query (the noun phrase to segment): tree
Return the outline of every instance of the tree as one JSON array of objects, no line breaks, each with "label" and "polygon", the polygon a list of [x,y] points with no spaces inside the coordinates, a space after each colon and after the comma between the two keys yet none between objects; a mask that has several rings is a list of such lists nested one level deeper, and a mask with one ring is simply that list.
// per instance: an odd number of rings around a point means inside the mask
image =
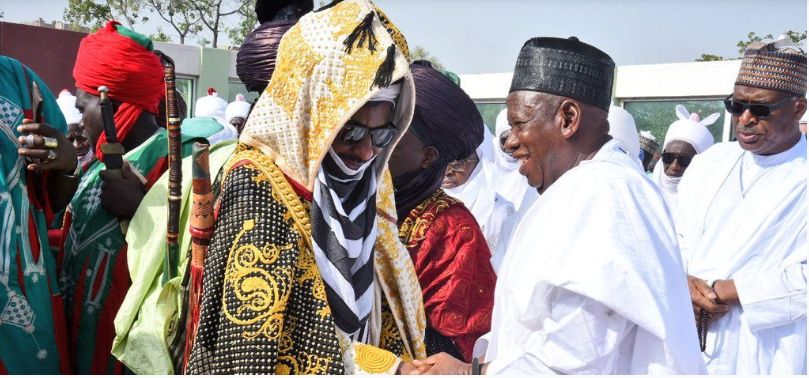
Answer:
[{"label": "tree", "polygon": [[224,30],[222,22],[225,17],[238,13],[243,7],[250,6],[251,0],[189,0],[198,13],[199,19],[207,30],[211,33],[212,37],[211,42],[211,47],[217,48],[219,33]]},{"label": "tree", "polygon": [[145,0],[144,3],[147,8],[158,15],[160,18],[171,26],[179,36],[179,43],[184,44],[187,37],[195,36],[203,29],[199,22],[200,18],[199,12],[191,5],[192,0]]},{"label": "tree", "polygon": [[149,38],[154,42],[172,42],[171,38],[166,34],[164,32],[161,26],[157,28],[157,33],[156,33],[149,35]]},{"label": "tree", "polygon": [[[766,43],[774,40],[773,34],[768,34],[764,36],[759,36],[754,32],[749,32],[746,40],[740,40],[737,44],[739,56],[734,58],[725,58],[721,56],[709,54],[702,54],[700,58],[696,59],[697,62],[706,61],[716,61],[741,59],[748,45],[755,43],[762,42]],[[800,46],[802,46],[807,37],[807,33],[806,29],[803,33],[788,30],[785,34],[792,42]]]},{"label": "tree", "polygon": [[93,29],[101,28],[108,20],[116,20],[123,23],[130,29],[135,30],[134,26],[138,23],[143,23],[148,21],[148,17],[139,17],[139,13],[141,9],[141,2],[137,0],[69,0],[68,5],[63,12],[63,16],[66,22],[70,23],[76,29],[81,25],[86,25]]},{"label": "tree", "polygon": [[411,63],[417,60],[426,60],[431,62],[433,68],[439,71],[445,71],[445,67],[439,62],[438,58],[429,53],[424,47],[418,45],[410,51],[410,61]]},{"label": "tree", "polygon": [[233,46],[240,46],[248,34],[252,32],[258,24],[257,16],[252,6],[252,2],[247,2],[239,9],[237,13],[240,17],[241,20],[235,27],[226,29]]}]

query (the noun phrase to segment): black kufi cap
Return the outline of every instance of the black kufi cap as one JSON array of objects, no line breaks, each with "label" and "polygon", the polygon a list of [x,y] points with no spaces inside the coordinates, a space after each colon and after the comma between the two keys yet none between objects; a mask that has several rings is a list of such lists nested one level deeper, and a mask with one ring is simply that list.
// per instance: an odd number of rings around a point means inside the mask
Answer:
[{"label": "black kufi cap", "polygon": [[530,38],[523,46],[518,57],[511,86],[510,92],[523,90],[547,93],[572,98],[608,111],[611,99],[615,65],[611,57],[597,48],[579,41],[575,36],[567,39],[548,37]]}]

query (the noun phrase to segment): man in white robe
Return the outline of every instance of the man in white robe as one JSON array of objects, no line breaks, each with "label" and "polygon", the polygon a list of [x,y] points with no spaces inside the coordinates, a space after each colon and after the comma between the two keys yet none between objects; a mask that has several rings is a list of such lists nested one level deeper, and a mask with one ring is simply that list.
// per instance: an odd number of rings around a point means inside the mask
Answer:
[{"label": "man in white robe", "polygon": [[[491,261],[493,268],[497,272],[507,249],[507,243],[511,236],[517,217],[517,212],[512,204],[496,192],[497,184],[502,178],[503,173],[494,164],[494,151],[491,134],[486,126],[482,129],[484,134],[483,141],[467,159],[451,162],[447,169],[442,187],[447,194],[462,201],[475,217],[485,238],[492,255]],[[463,162],[463,170],[458,170],[457,166],[459,162]]]},{"label": "man in white robe", "polygon": [[697,374],[706,372],[696,344],[696,328],[692,320],[686,278],[682,268],[673,223],[658,189],[648,180],[624,147],[610,137],[607,117],[613,80],[614,62],[606,53],[572,38],[534,38],[527,41],[520,52],[507,102],[512,133],[506,145],[512,149],[530,185],[541,193],[517,229],[498,276],[491,332],[478,341],[473,355],[481,359],[469,365],[440,354],[415,363],[420,372],[460,374],[471,372],[489,374]]},{"label": "man in white robe", "polygon": [[708,324],[704,336],[704,358],[711,374],[807,374],[807,283],[806,279],[807,241],[807,143],[798,129],[798,122],[806,110],[806,55],[791,43],[781,40],[766,45],[758,44],[749,46],[745,53],[733,93],[725,102],[732,119],[738,141],[718,144],[696,157],[680,183],[680,213],[677,226],[685,268],[688,275],[696,320]]},{"label": "man in white robe", "polygon": [[655,165],[653,173],[653,180],[661,189],[667,204],[675,219],[679,210],[678,199],[678,186],[683,176],[695,155],[702,153],[714,144],[714,139],[707,126],[712,125],[721,115],[715,112],[701,121],[698,113],[690,113],[682,104],[675,107],[678,120],[671,124],[666,134],[661,157]]}]

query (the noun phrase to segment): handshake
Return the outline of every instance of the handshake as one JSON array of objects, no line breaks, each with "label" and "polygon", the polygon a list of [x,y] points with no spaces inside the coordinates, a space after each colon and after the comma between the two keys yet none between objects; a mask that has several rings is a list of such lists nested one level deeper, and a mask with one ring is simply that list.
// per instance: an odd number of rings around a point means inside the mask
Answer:
[{"label": "handshake", "polygon": [[398,369],[397,374],[404,375],[420,375],[424,374],[437,375],[458,375],[483,374],[483,365],[476,365],[473,373],[473,364],[468,364],[455,358],[448,354],[442,352],[431,356],[423,360],[415,360],[411,362],[403,362]]}]

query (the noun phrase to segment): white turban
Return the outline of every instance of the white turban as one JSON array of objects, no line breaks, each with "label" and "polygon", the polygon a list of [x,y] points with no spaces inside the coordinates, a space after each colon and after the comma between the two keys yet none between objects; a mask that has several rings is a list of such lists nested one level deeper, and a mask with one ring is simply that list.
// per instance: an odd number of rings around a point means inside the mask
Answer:
[{"label": "white turban", "polygon": [[195,105],[194,116],[197,117],[213,117],[225,120],[225,110],[228,104],[226,100],[220,98],[214,88],[210,88],[208,91],[208,96],[202,97],[197,100]]},{"label": "white turban", "polygon": [[498,115],[496,119],[495,136],[496,139],[499,139],[501,134],[505,131],[512,129],[507,119],[507,108],[501,111]]},{"label": "white turban", "polygon": [[77,124],[81,121],[82,113],[77,109],[75,105],[76,101],[76,97],[71,94],[67,89],[60,91],[59,97],[56,100],[59,107],[65,118],[68,125],[73,124]]},{"label": "white turban", "polygon": [[608,113],[608,120],[610,127],[609,135],[618,140],[621,145],[628,150],[631,156],[638,157],[640,154],[639,136],[633,116],[623,108],[611,106]]},{"label": "white turban", "polygon": [[703,152],[714,144],[714,137],[706,127],[712,124],[720,117],[720,113],[715,113],[700,121],[698,113],[690,114],[683,105],[676,105],[676,112],[679,120],[672,123],[667,132],[663,147],[663,151],[670,142],[679,140],[684,141],[692,145],[698,154]]},{"label": "white turban", "polygon": [[369,101],[378,102],[384,101],[391,102],[395,106],[401,90],[401,84],[392,84],[386,88],[381,90],[374,95]]},{"label": "white turban", "polygon": [[245,98],[242,94],[238,94],[233,102],[227,105],[225,112],[225,121],[229,123],[233,118],[240,117],[246,119],[249,113],[250,107],[250,103],[246,102]]}]

